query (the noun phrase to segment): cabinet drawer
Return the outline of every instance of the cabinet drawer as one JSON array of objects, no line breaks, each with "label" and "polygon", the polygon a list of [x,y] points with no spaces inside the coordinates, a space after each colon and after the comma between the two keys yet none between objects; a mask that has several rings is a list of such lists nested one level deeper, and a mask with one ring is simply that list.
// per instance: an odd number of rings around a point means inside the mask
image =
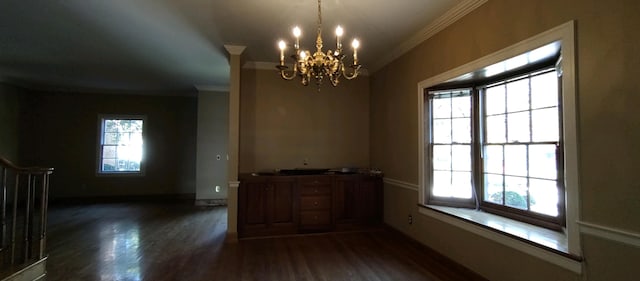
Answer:
[{"label": "cabinet drawer", "polygon": [[326,225],[332,224],[331,223],[331,218],[330,211],[302,211],[300,214],[300,222],[301,226]]},{"label": "cabinet drawer", "polygon": [[303,195],[313,195],[330,194],[331,192],[331,186],[329,185],[322,185],[314,186],[306,185],[308,186],[304,186],[300,187],[300,194]]},{"label": "cabinet drawer", "polygon": [[330,196],[305,196],[301,197],[300,202],[300,209],[305,210],[313,210],[330,209],[331,203]]}]

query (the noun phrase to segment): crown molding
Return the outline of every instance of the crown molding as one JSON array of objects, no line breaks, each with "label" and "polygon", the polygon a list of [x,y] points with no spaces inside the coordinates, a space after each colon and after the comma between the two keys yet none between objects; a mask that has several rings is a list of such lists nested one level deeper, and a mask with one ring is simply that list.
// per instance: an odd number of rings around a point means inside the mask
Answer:
[{"label": "crown molding", "polygon": [[383,57],[379,60],[371,64],[370,68],[372,72],[376,72],[386,65],[412,49],[421,43],[425,41],[479,7],[489,0],[464,0],[433,21],[425,27],[397,47],[386,56]]}]

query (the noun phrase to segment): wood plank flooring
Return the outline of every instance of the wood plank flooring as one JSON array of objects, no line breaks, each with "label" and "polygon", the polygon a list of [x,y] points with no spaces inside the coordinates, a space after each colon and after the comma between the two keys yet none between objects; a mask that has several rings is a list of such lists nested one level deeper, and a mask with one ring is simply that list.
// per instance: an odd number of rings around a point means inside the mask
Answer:
[{"label": "wood plank flooring", "polygon": [[64,206],[51,206],[49,215],[47,281],[66,280],[265,280],[484,280],[478,276],[395,232],[384,228],[368,231],[252,239],[244,239],[235,243],[225,242],[226,228],[226,207],[195,207],[188,203],[122,203]]}]

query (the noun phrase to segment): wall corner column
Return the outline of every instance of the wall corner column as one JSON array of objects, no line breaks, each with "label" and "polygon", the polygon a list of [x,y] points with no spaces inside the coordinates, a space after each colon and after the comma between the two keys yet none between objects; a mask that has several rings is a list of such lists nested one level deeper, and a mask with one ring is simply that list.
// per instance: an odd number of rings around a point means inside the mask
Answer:
[{"label": "wall corner column", "polygon": [[234,45],[224,45],[225,48],[229,54],[230,72],[229,102],[228,151],[228,178],[229,182],[228,189],[228,197],[227,201],[228,207],[227,220],[227,227],[228,238],[234,241],[237,237],[238,190],[239,184],[238,178],[239,160],[239,137],[240,115],[240,100],[241,68],[241,55],[246,47]]}]

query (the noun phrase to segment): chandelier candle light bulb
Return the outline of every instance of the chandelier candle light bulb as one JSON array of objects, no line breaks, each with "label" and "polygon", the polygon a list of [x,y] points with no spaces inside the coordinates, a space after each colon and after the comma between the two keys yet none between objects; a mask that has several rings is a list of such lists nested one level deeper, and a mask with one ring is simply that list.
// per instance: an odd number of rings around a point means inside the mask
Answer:
[{"label": "chandelier candle light bulb", "polygon": [[335,34],[336,32],[336,40],[337,44],[336,52],[342,48],[341,41],[340,42],[341,36],[342,36],[344,31],[343,30],[341,26],[337,26],[336,29]]},{"label": "chandelier candle light bulb", "polygon": [[358,40],[356,39],[354,39],[352,43],[353,51],[354,52],[353,55],[354,64],[357,64],[358,59],[357,56],[357,49],[358,49],[360,44]]},{"label": "chandelier candle light bulb", "polygon": [[286,49],[286,45],[285,41],[281,40],[280,40],[278,44],[280,51],[280,63],[283,64],[284,62],[284,50]]},{"label": "chandelier candle light bulb", "polygon": [[294,47],[296,50],[299,49],[299,39],[301,35],[301,29],[297,26],[296,25],[293,29],[293,34],[295,38],[296,41]]},{"label": "chandelier candle light bulb", "polygon": [[322,30],[321,1],[318,0],[318,14],[317,27],[316,52],[312,52],[300,49],[299,39],[302,33],[301,29],[297,25],[293,29],[293,35],[295,38],[294,50],[291,56],[293,60],[293,69],[289,71],[289,67],[285,63],[285,59],[284,52],[287,46],[286,42],[281,40],[278,44],[280,51],[280,63],[276,67],[279,71],[282,78],[286,80],[291,80],[299,76],[304,87],[308,85],[312,78],[314,79],[319,91],[323,78],[327,77],[333,86],[337,86],[341,77],[351,80],[357,77],[361,66],[358,62],[357,53],[360,44],[358,40],[353,40],[353,64],[345,63],[345,55],[342,50],[342,43],[341,38],[344,34],[344,30],[341,26],[337,26],[335,30],[336,40],[336,51],[328,50],[325,54],[322,50],[323,42],[321,34]]}]

